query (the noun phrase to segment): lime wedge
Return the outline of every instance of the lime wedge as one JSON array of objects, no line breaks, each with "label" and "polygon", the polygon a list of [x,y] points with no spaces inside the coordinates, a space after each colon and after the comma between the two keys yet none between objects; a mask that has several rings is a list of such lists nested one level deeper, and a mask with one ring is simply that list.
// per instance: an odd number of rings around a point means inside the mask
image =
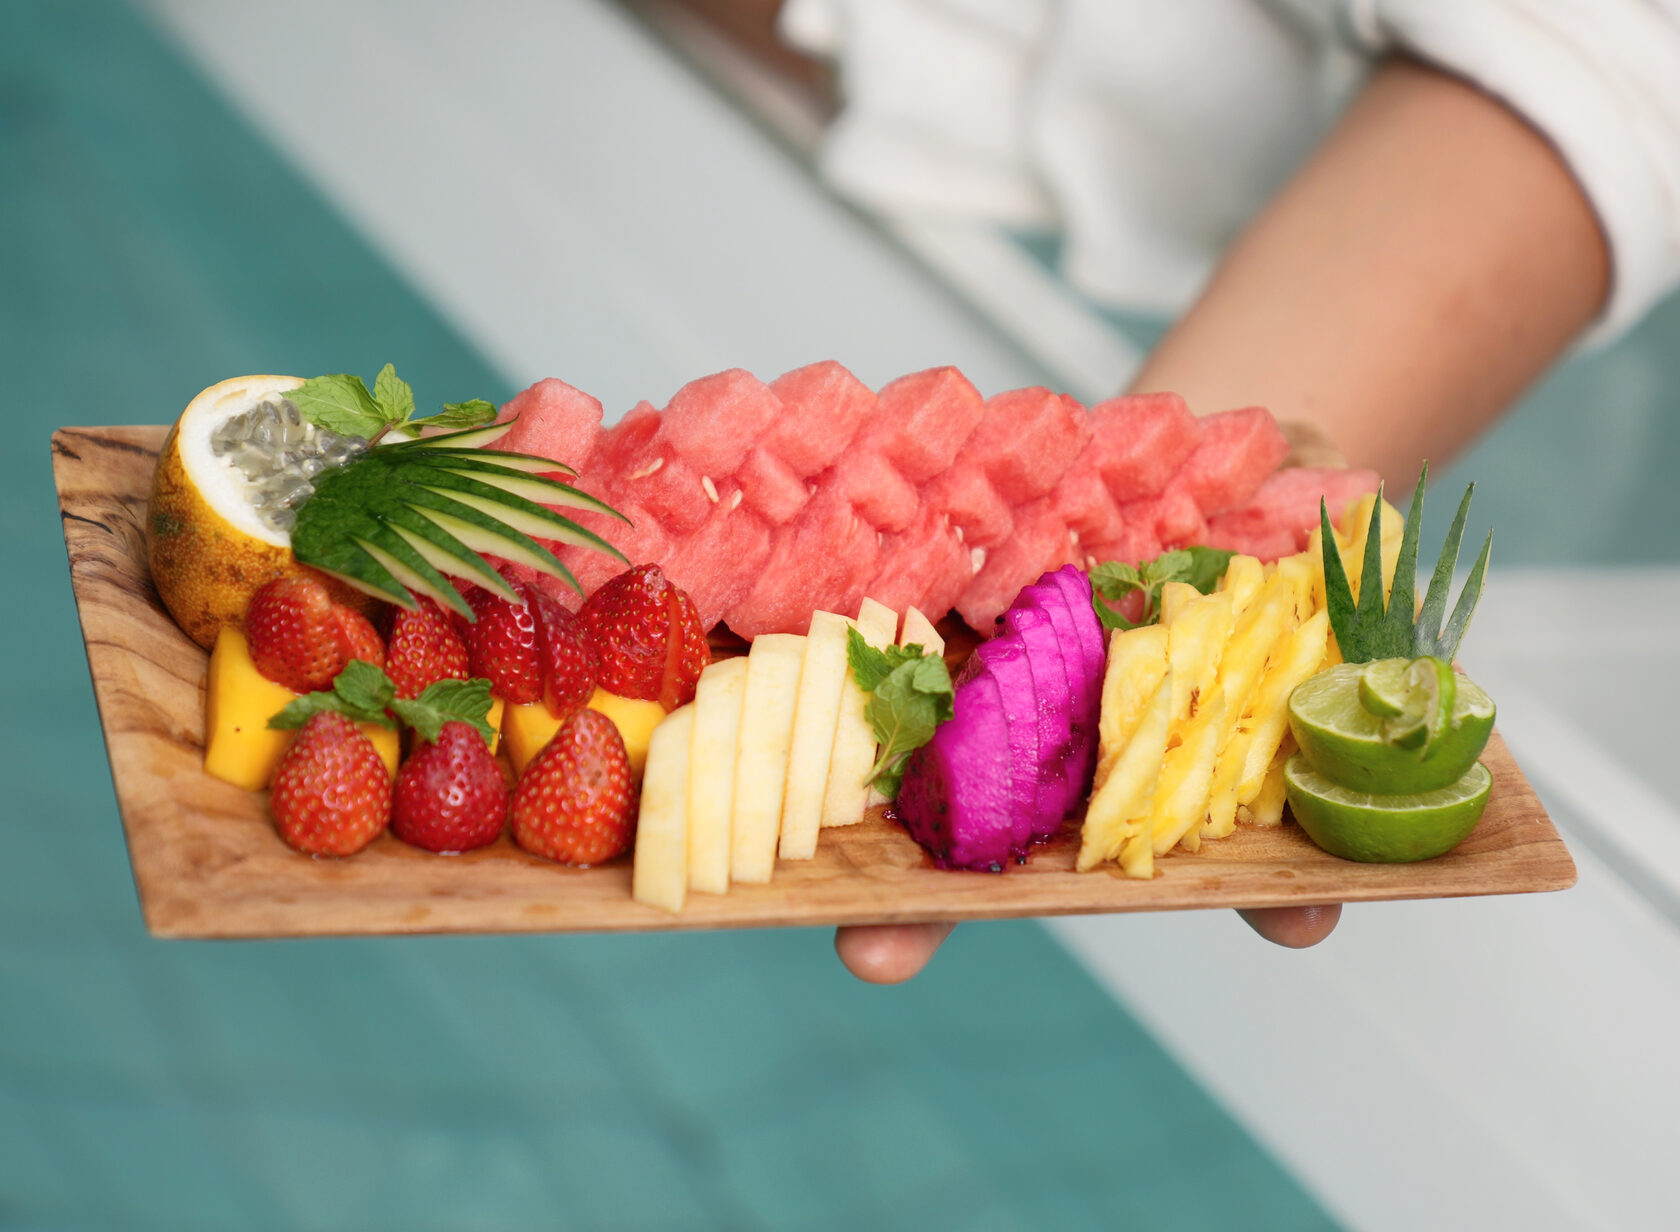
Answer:
[{"label": "lime wedge", "polygon": [[[1494,724],[1495,706],[1481,689],[1442,660],[1428,657],[1416,660],[1386,660],[1371,664],[1340,664],[1312,677],[1293,692],[1289,702],[1290,725],[1300,748],[1313,767],[1333,781],[1354,790],[1388,794],[1433,791],[1455,782],[1469,770],[1484,749]],[[1380,716],[1367,707],[1366,697],[1401,705],[1400,715]]]},{"label": "lime wedge", "polygon": [[1341,858],[1365,862],[1409,862],[1433,858],[1453,849],[1471,833],[1485,808],[1491,791],[1491,774],[1477,762],[1460,779],[1443,788],[1423,793],[1380,795],[1346,789],[1316,771],[1299,752],[1287,762],[1284,776],[1289,803],[1295,819],[1320,848]]},{"label": "lime wedge", "polygon": [[1403,715],[1407,709],[1408,693],[1406,677],[1410,662],[1404,659],[1395,658],[1374,661],[1367,664],[1359,676],[1359,702],[1366,710],[1380,718],[1393,718]]}]

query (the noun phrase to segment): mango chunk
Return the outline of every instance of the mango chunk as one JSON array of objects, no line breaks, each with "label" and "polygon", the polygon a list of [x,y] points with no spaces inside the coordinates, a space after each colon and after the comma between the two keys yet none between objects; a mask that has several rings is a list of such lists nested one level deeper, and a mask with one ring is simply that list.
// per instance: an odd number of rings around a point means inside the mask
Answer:
[{"label": "mango chunk", "polygon": [[[613,720],[623,738],[633,774],[639,777],[643,772],[653,731],[666,717],[666,710],[656,701],[625,698],[598,687],[586,705]],[[507,705],[501,712],[500,733],[506,744],[508,756],[516,772],[522,774],[526,766],[559,730],[562,720],[555,717],[542,701],[523,705]],[[498,698],[494,706],[503,706]]]},{"label": "mango chunk", "polygon": [[246,790],[263,790],[292,738],[292,733],[267,728],[268,720],[297,696],[291,690],[262,676],[252,661],[243,632],[225,624],[219,632],[211,654],[206,699],[206,742],[204,767],[207,773]]}]

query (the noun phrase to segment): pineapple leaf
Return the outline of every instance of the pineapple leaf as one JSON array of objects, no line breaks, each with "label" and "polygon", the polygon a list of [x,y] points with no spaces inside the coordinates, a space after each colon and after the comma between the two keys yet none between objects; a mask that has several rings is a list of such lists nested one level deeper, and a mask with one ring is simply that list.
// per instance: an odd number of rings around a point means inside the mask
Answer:
[{"label": "pineapple leaf", "polygon": [[1348,662],[1431,655],[1450,660],[1457,652],[1483,589],[1492,540],[1490,531],[1444,632],[1441,628],[1475,485],[1468,486],[1435,566],[1420,611],[1416,602],[1416,570],[1428,465],[1424,465],[1408,511],[1388,603],[1383,604],[1380,548],[1382,493],[1379,487],[1367,535],[1359,600],[1356,605],[1324,503],[1321,499],[1321,535],[1327,611],[1343,659]]}]

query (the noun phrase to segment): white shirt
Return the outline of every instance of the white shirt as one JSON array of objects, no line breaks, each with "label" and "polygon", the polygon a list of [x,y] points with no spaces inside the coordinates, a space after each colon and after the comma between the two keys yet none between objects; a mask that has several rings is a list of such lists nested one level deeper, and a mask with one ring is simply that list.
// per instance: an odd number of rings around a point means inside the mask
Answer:
[{"label": "white shirt", "polygon": [[1596,331],[1600,339],[1626,329],[1680,280],[1680,0],[787,0],[781,31],[796,46],[837,60],[846,105],[826,137],[819,167],[836,190],[871,207],[893,214],[955,214],[1023,227],[1059,227],[1065,277],[1094,298],[1117,305],[1175,313],[1195,297],[1219,253],[1316,144],[1375,59],[1400,50],[1439,65],[1505,101],[1548,137],[1580,181],[1606,233],[1613,261],[1613,289]]}]

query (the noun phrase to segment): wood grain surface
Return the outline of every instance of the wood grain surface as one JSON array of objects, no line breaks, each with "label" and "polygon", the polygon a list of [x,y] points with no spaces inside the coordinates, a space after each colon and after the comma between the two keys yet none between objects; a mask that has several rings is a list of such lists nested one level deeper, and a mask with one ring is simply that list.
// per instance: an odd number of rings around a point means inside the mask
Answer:
[{"label": "wood grain surface", "polygon": [[1161,859],[1153,881],[1132,881],[1115,872],[1074,873],[1075,826],[1003,875],[937,870],[900,827],[879,817],[823,833],[814,860],[778,863],[770,885],[734,887],[726,896],[692,894],[682,915],[667,914],[631,900],[629,859],[581,871],[529,857],[506,840],[467,856],[439,857],[408,847],[386,834],[356,857],[340,860],[303,857],[281,844],[267,815],[267,794],[242,791],[202,773],[203,691],[207,657],[163,611],[146,571],[143,532],[150,478],[165,427],[63,428],[52,437],[53,462],[74,589],[134,877],[147,926],[159,936],[213,938],[466,932],[611,931],[980,919],[1100,912],[1263,906],[1551,891],[1574,884],[1575,867],[1549,818],[1496,732],[1483,758],[1495,778],[1491,803],[1471,838],[1445,857],[1412,865],[1362,865],[1323,854],[1292,822],[1271,830],[1241,828],[1230,838]]}]

